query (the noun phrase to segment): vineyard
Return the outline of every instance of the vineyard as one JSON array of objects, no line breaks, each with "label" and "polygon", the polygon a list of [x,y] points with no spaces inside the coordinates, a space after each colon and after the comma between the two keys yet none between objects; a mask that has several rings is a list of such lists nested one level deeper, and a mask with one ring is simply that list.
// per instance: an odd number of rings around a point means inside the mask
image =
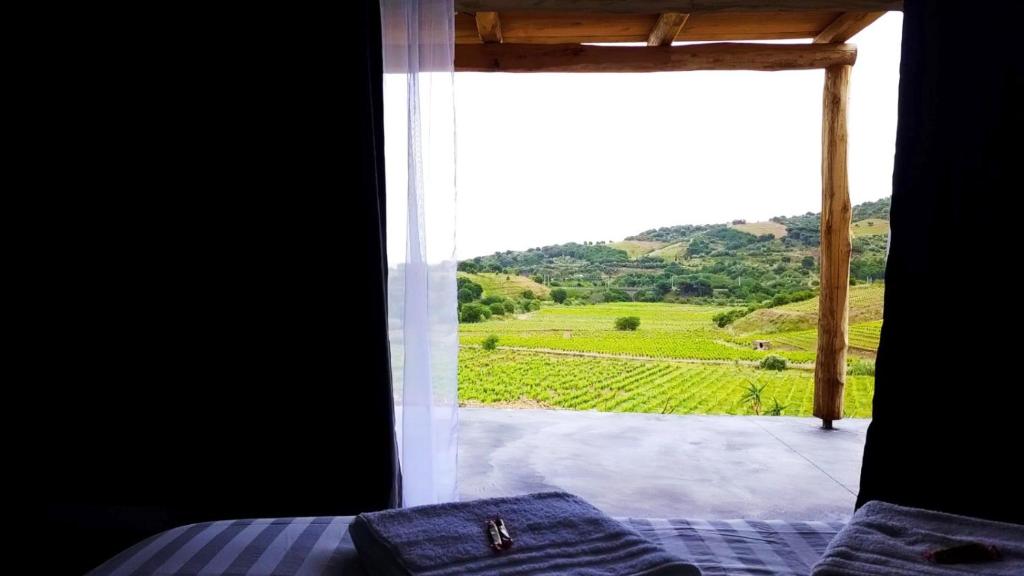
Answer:
[{"label": "vineyard", "polygon": [[[752,408],[740,400],[743,388],[752,382],[766,385],[764,399],[766,406],[776,399],[784,408],[784,415],[810,416],[813,396],[813,364],[816,348],[817,329],[774,331],[784,325],[776,320],[779,315],[800,316],[799,327],[816,321],[816,299],[761,311],[761,324],[749,324],[762,331],[741,333],[732,328],[718,328],[711,318],[727,308],[713,306],[660,303],[612,303],[584,306],[561,306],[548,303],[537,312],[494,317],[486,322],[461,324],[459,373],[460,401],[469,405],[534,406],[567,409],[636,412],[749,414]],[[846,390],[846,411],[850,417],[870,417],[874,377],[849,375]],[[878,344],[882,320],[871,320],[850,324],[851,356],[872,358]],[[862,320],[880,314],[881,286],[851,289],[851,316]],[[790,361],[790,369],[778,372],[757,369],[756,363],[772,353]],[[615,318],[637,316],[641,323],[638,331],[614,330]],[[482,350],[483,340],[492,335],[498,338],[497,350]],[[771,341],[770,351],[755,350],[752,344],[757,338]]]},{"label": "vineyard", "polygon": [[[712,316],[726,309],[721,307],[655,303],[616,303],[588,306],[568,307],[550,306],[529,315],[462,326],[460,342],[465,345],[479,345],[487,335],[494,334],[499,337],[501,346],[662,358],[728,361],[736,360],[757,361],[769,354],[752,348],[753,338],[738,337],[714,326]],[[641,329],[633,333],[613,330],[614,319],[624,316],[635,316],[641,319]],[[774,352],[793,362],[804,363],[813,362],[813,350],[782,350]]]},{"label": "vineyard", "polygon": [[[782,415],[810,417],[813,403],[813,375],[807,370],[766,371],[744,366],[583,357],[537,352],[465,348],[460,352],[459,371],[460,400],[467,405],[536,406],[561,409],[684,414],[752,414],[751,408],[740,400],[743,389],[750,382],[765,386],[764,395],[766,406],[774,399],[784,406]],[[848,376],[846,388],[846,417],[870,417],[874,378],[868,376]]]}]

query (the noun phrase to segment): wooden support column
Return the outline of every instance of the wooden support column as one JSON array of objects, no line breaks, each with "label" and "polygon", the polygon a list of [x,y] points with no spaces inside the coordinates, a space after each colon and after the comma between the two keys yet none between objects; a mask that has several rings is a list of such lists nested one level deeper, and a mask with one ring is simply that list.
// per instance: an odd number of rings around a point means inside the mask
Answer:
[{"label": "wooden support column", "polygon": [[848,300],[851,247],[850,231],[852,210],[848,187],[847,160],[847,111],[849,82],[852,69],[851,65],[839,65],[826,68],[823,98],[822,147],[822,190],[819,317],[814,389],[814,416],[822,419],[824,428],[831,429],[833,420],[842,419],[846,371],[846,354],[848,342]]}]

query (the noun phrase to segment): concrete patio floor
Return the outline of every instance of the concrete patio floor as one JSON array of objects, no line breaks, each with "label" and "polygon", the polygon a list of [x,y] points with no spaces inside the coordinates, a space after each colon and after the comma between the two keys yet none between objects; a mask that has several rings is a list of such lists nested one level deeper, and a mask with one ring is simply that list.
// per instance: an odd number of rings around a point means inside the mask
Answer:
[{"label": "concrete patio floor", "polygon": [[869,419],[847,419],[836,422],[836,430],[824,431],[814,418],[637,414],[540,410],[461,408],[460,415],[459,480],[462,500],[559,489],[578,494],[613,516],[720,519],[847,520],[852,513],[858,487],[862,452]]}]

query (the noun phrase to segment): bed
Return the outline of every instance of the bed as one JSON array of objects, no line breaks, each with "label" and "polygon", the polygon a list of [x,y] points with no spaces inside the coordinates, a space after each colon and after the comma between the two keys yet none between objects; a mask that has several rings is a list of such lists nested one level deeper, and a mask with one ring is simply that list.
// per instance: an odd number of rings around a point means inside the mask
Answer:
[{"label": "bed", "polygon": [[[348,533],[351,517],[306,517],[208,522],[179,527],[156,535],[126,550],[90,572],[90,576],[166,575],[331,576],[365,576]],[[734,520],[710,520],[619,519],[669,551],[698,565],[704,575],[807,575],[830,541],[842,527],[843,523]]]}]

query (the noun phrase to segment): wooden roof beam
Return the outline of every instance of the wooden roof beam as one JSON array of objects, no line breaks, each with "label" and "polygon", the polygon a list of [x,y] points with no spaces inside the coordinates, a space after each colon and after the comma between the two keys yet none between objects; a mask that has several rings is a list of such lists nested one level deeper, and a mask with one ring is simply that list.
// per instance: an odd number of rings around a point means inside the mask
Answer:
[{"label": "wooden roof beam", "polygon": [[856,59],[856,46],[847,44],[767,44],[745,43],[710,43],[676,46],[646,47],[581,45],[575,44],[532,45],[528,44],[487,44],[455,46],[455,70],[475,72],[562,72],[595,73],[684,71],[707,70],[738,70],[771,71],[825,68],[840,65],[852,65]]},{"label": "wooden roof beam", "polygon": [[480,11],[475,14],[477,29],[481,39],[485,43],[499,43],[503,42],[500,19],[497,11]]},{"label": "wooden roof beam", "polygon": [[814,43],[822,43],[845,42],[871,24],[886,12],[877,11],[875,12],[847,12],[840,15],[814,38]]},{"label": "wooden roof beam", "polygon": [[670,46],[687,21],[689,14],[685,13],[668,12],[660,15],[648,38],[648,46]]},{"label": "wooden roof beam", "polygon": [[526,10],[537,11],[600,12],[645,14],[658,14],[670,12],[688,13],[707,12],[774,12],[797,11],[866,12],[902,10],[902,0],[528,0],[453,0],[456,12],[507,11]]}]

